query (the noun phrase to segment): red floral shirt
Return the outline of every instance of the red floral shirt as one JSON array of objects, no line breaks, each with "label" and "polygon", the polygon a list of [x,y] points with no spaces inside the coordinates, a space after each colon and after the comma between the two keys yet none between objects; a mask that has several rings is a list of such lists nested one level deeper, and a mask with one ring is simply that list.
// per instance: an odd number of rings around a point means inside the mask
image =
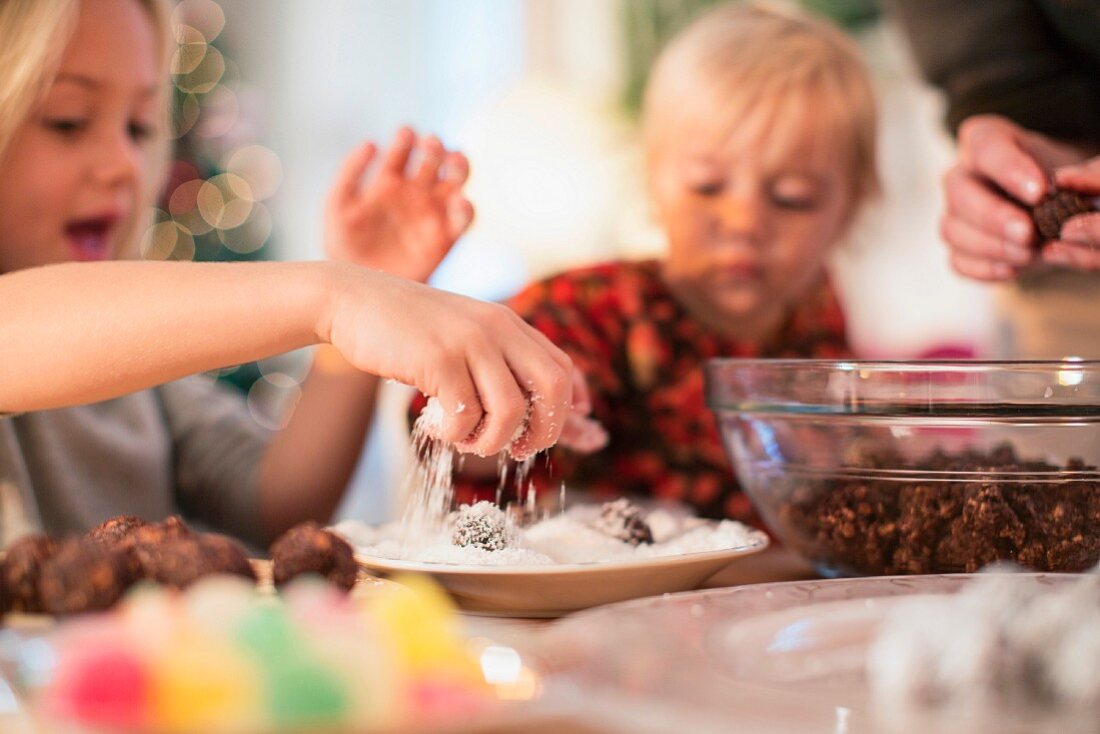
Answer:
[{"label": "red floral shirt", "polygon": [[[552,449],[549,461],[537,460],[531,477],[542,495],[556,495],[561,484],[591,491],[599,498],[632,495],[678,500],[691,505],[703,516],[736,518],[759,524],[747,499],[739,490],[718,435],[716,421],[704,402],[703,362],[714,357],[794,357],[841,358],[849,355],[843,315],[830,285],[824,281],[788,317],[779,334],[767,343],[733,340],[709,330],[684,309],[661,278],[659,261],[619,261],[568,271],[531,285],[508,302],[515,311],[569,354],[587,378],[592,397],[592,416],[605,426],[611,440],[603,450],[585,457],[559,447]],[[496,481],[481,484],[460,480],[455,492],[459,501],[494,498]]]}]

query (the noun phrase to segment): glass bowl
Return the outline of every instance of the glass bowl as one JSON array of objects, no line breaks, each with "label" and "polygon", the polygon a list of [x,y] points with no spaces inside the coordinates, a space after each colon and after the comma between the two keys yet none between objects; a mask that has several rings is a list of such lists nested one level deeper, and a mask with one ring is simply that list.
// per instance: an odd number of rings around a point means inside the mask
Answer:
[{"label": "glass bowl", "polygon": [[829,576],[972,572],[998,560],[1042,571],[1082,571],[1098,563],[1100,548],[1100,362],[1075,360],[1036,362],[927,361],[892,362],[721,359],[706,364],[706,394],[738,480],[772,531]]}]

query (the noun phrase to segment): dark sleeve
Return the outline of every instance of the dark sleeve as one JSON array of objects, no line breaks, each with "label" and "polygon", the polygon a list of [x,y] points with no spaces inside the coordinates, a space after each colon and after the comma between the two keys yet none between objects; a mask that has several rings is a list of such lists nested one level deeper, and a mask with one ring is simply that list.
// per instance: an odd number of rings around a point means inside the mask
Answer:
[{"label": "dark sleeve", "polygon": [[1001,114],[1022,126],[1064,141],[1085,142],[1100,140],[1100,86],[1067,45],[1034,0],[886,0],[886,6],[902,24],[926,78],[945,92],[948,105],[947,124],[954,134],[963,120],[975,114]]}]

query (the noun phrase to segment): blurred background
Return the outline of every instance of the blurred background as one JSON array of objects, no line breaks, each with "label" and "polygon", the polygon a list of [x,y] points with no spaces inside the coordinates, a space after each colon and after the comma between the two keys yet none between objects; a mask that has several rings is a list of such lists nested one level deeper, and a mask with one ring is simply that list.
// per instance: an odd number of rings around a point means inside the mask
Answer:
[{"label": "blurred background", "polygon": [[[711,0],[314,0],[181,0],[176,10],[182,45],[175,61],[177,161],[144,255],[161,259],[316,259],[322,257],[322,214],[325,195],[342,158],[364,138],[387,144],[399,125],[408,124],[466,152],[472,164],[468,195],[478,211],[474,225],[435,276],[435,286],[494,301],[509,296],[528,281],[571,266],[612,258],[650,256],[664,247],[646,203],[635,114],[649,64],[665,40]],[[864,50],[878,86],[881,121],[880,162],[886,190],[835,257],[835,268],[855,343],[862,356],[907,358],[935,355],[989,355],[996,328],[989,290],[962,281],[949,270],[936,230],[940,204],[938,179],[951,157],[951,140],[942,129],[940,99],[918,79],[902,37],[872,0],[802,0],[802,4],[847,28]],[[404,473],[407,387],[386,384],[371,439],[340,515],[376,521],[386,518]],[[281,406],[292,405],[308,366],[308,354],[294,354],[229,370],[220,376],[244,390],[258,420],[277,428]]]}]

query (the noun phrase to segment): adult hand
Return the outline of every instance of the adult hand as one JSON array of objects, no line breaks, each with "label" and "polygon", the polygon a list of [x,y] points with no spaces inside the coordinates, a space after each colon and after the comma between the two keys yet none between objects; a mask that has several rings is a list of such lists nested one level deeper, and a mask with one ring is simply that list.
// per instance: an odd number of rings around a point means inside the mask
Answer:
[{"label": "adult hand", "polygon": [[[461,192],[469,173],[467,160],[461,153],[446,150],[438,138],[431,136],[418,139],[414,131],[406,127],[399,130],[390,148],[382,153],[378,171],[365,180],[368,169],[380,154],[374,142],[366,142],[346,159],[329,195],[326,211],[326,251],[332,259],[361,265],[422,282],[429,277],[473,220],[473,207]],[[408,170],[415,150],[420,160],[412,171]]]},{"label": "adult hand", "polygon": [[[1072,217],[1063,224],[1060,238],[1043,249],[1043,260],[1055,264],[1089,270],[1100,269],[1100,213],[1088,213]],[[1059,187],[1069,189],[1087,197],[1100,196],[1100,156],[1081,164],[1059,168],[1053,177]]]},{"label": "adult hand", "polygon": [[1082,156],[1074,149],[1022,128],[999,116],[982,115],[968,118],[959,130],[959,159],[944,177],[946,208],[939,230],[949,249],[952,267],[963,276],[985,281],[1003,281],[1015,278],[1020,271],[1038,261],[1037,235],[1027,207],[1034,205],[1048,192],[1052,173],[1057,167],[1079,162]]}]

